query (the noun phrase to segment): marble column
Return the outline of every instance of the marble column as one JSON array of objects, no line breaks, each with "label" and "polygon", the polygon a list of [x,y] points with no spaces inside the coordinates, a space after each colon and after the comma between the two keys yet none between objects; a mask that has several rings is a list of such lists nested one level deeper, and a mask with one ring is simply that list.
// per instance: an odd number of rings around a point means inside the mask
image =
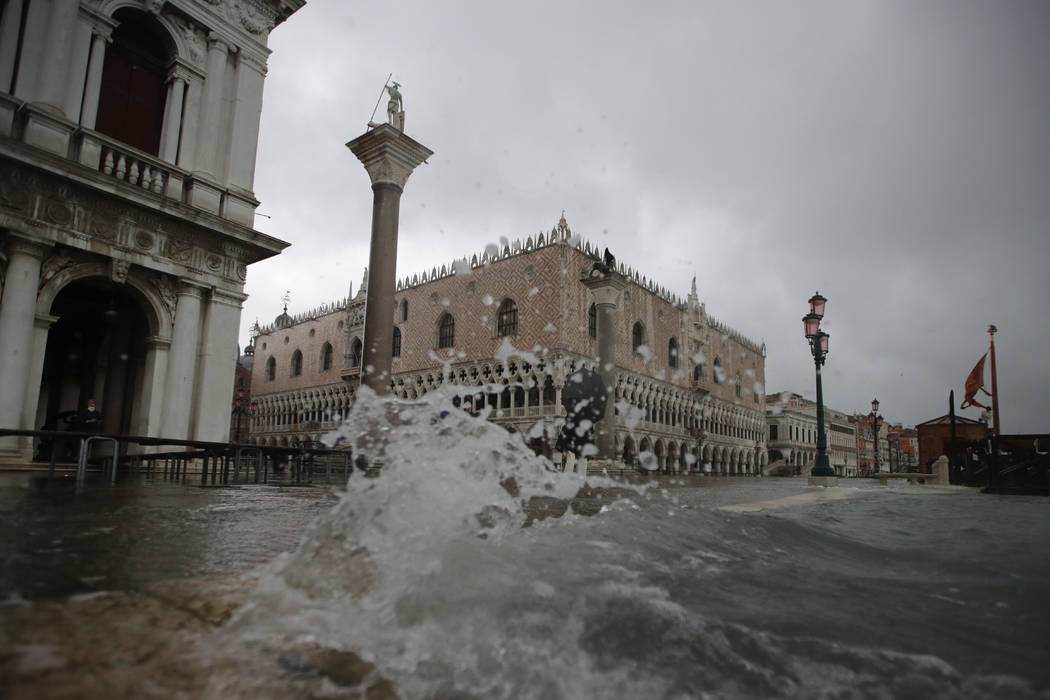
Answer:
[{"label": "marble column", "polygon": [[607,397],[606,412],[596,427],[596,445],[599,459],[608,460],[616,460],[615,434],[617,422],[615,407],[616,368],[615,347],[616,334],[615,325],[615,313],[620,293],[627,283],[626,278],[614,271],[603,272],[593,271],[581,278],[582,283],[590,289],[595,301],[597,318],[598,372],[604,384]]},{"label": "marble column", "polygon": [[160,152],[159,157],[163,160],[173,164],[177,160],[180,130],[182,119],[183,100],[186,87],[186,82],[184,78],[178,75],[173,75],[168,81],[164,120],[163,121]]},{"label": "marble column", "polygon": [[229,436],[237,357],[237,339],[242,303],[246,297],[242,294],[223,290],[214,289],[207,306],[199,360],[200,364],[199,374],[200,380],[196,401],[196,420],[192,439],[217,442],[226,442]]},{"label": "marble column", "polygon": [[253,187],[264,80],[266,72],[265,60],[247,56],[243,50],[239,53],[236,74],[236,86],[232,130],[232,142],[229,147],[229,164],[228,183],[250,193]]},{"label": "marble column", "polygon": [[63,111],[71,121],[78,122],[80,117],[85,86],[85,72],[83,67],[88,64],[92,41],[92,27],[88,22],[78,18],[74,24],[71,39],[72,43],[66,79],[66,86]]},{"label": "marble column", "polygon": [[47,48],[43,53],[34,100],[44,103],[58,112],[64,112],[67,82],[70,67],[71,49],[75,46],[74,31],[78,16],[79,0],[52,0],[47,27]]},{"label": "marble column", "polygon": [[222,128],[222,117],[229,47],[213,32],[209,37],[205,80],[199,120],[196,126],[198,132],[194,170],[209,176],[213,180],[218,180],[218,151],[220,147],[220,132]]},{"label": "marble column", "polygon": [[9,0],[2,7],[0,18],[0,91],[11,92],[11,85],[14,75],[14,69],[17,55],[16,50],[18,46],[18,36],[22,20],[23,3]]},{"label": "marble column", "polygon": [[[21,50],[18,56],[17,74],[15,80],[14,95],[29,102],[38,100],[37,89],[39,85],[46,53],[49,46],[48,27],[48,5],[41,2],[31,2],[23,18],[24,28]],[[6,5],[22,4],[9,0]]]},{"label": "marble column", "polygon": [[87,75],[84,88],[83,102],[80,114],[80,122],[85,128],[94,129],[96,124],[106,46],[108,42],[108,36],[96,31],[92,37],[87,69]]},{"label": "marble column", "polygon": [[146,354],[143,367],[138,399],[133,410],[131,431],[136,435],[158,437],[163,435],[161,428],[163,416],[164,398],[164,391],[171,339],[165,337],[153,336],[146,339]]},{"label": "marble column", "polygon": [[177,164],[183,169],[193,171],[196,167],[196,151],[200,119],[201,102],[203,91],[203,81],[200,76],[195,74],[188,76],[184,100],[183,116]]},{"label": "marble column", "polygon": [[16,429],[25,428],[22,418],[24,398],[33,358],[34,340],[35,309],[42,259],[46,251],[45,246],[15,235],[7,233],[7,262],[3,295],[0,299],[0,386],[11,400],[0,402],[0,427]]},{"label": "marble column", "polygon": [[198,343],[200,335],[202,298],[204,288],[187,280],[179,280],[173,337],[167,364],[167,372],[163,397],[163,419],[160,431],[162,436],[178,439],[189,439],[197,366]]},{"label": "marble column", "polygon": [[26,384],[22,415],[22,425],[39,428],[43,424],[44,420],[38,420],[42,374],[47,343],[50,329],[59,317],[46,314],[35,314],[34,321],[32,353]]},{"label": "marble column", "polygon": [[387,124],[382,124],[346,144],[363,164],[371,180],[374,193],[363,353],[361,374],[362,382],[378,393],[387,393],[391,377],[394,300],[399,208],[400,198],[409,175],[434,152]]}]

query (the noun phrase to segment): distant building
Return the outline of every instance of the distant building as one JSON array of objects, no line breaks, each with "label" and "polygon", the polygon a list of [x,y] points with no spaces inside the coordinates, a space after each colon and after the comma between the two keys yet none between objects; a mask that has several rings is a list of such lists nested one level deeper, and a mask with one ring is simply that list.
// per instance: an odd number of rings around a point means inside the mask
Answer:
[{"label": "distant building", "polygon": [[[254,230],[254,174],[269,32],[304,4],[303,0],[220,2],[216,0],[50,0],[8,0],[0,13],[0,380],[6,399],[0,403],[0,428],[31,429],[50,424],[56,414],[82,408],[90,397],[100,404],[103,432],[219,441],[227,439],[240,313],[248,264],[279,254],[287,244]],[[21,462],[32,454],[29,440],[0,439],[0,461]]]},{"label": "distant building", "polygon": [[[766,418],[768,430],[769,474],[807,475],[816,461],[818,432],[815,402],[794,393],[766,395]],[[842,476],[856,476],[857,460],[855,433],[848,414],[824,406],[824,417],[829,461],[836,474]]]},{"label": "distant building", "polygon": [[888,452],[888,460],[890,467],[890,471],[896,472],[901,471],[915,471],[919,463],[918,446],[918,432],[913,428],[905,428],[900,424],[889,426],[884,426],[887,430]]},{"label": "distant building", "polygon": [[[490,418],[510,430],[523,434],[533,446],[555,459],[555,441],[564,413],[560,396],[568,374],[577,368],[593,365],[596,354],[596,318],[591,294],[579,278],[598,258],[597,249],[573,236],[564,218],[549,235],[542,234],[399,281],[396,287],[391,391],[402,398],[413,399],[445,383],[460,387],[464,410],[491,410]],[[617,453],[628,466],[650,454],[663,472],[706,471],[728,474],[756,473],[765,463],[764,347],[708,315],[695,290],[684,301],[622,263],[619,268],[629,282],[617,307],[616,349]],[[284,312],[255,337],[251,441],[267,445],[318,439],[347,413],[357,389],[361,366],[366,285],[354,296],[294,317]]]},{"label": "distant building", "polygon": [[[952,432],[950,415],[945,415],[916,425],[918,447],[918,456],[920,471],[929,472],[931,464],[942,455],[952,458]],[[959,452],[962,452],[965,443],[985,441],[990,435],[988,424],[960,416],[955,416],[955,433]]]}]

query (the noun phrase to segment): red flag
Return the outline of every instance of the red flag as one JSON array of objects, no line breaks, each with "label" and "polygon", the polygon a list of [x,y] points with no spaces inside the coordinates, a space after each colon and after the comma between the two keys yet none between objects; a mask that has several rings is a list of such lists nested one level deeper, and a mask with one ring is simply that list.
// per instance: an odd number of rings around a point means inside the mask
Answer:
[{"label": "red flag", "polygon": [[967,378],[965,384],[965,395],[964,399],[960,405],[960,409],[964,409],[970,406],[976,406],[984,408],[989,408],[978,402],[975,397],[979,390],[990,396],[992,395],[984,389],[984,365],[987,353],[980,358],[980,359]]}]

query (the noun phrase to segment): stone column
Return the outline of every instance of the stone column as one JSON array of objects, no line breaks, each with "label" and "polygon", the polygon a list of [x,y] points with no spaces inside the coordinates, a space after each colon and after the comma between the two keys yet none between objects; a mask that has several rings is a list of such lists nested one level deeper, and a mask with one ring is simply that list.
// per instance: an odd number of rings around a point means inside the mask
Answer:
[{"label": "stone column", "polygon": [[[33,367],[35,308],[42,259],[46,251],[46,247],[8,232],[7,237],[7,264],[2,298],[0,298],[0,386],[8,400],[0,401],[0,428],[17,429],[32,429],[32,424],[27,424],[25,398],[29,389],[29,378]],[[17,457],[20,450],[22,458],[29,458],[29,440],[5,437],[0,439],[0,453]]]},{"label": "stone column", "polygon": [[19,2],[8,1],[3,6],[0,18],[0,56],[0,91],[11,92],[11,85],[13,77],[18,41],[18,35],[22,20],[23,3]]},{"label": "stone column", "polygon": [[616,365],[615,358],[615,313],[620,293],[627,283],[626,278],[614,271],[604,272],[594,271],[580,279],[591,291],[595,300],[597,319],[598,371],[604,383],[608,401],[604,417],[596,425],[596,444],[599,459],[608,460],[616,460],[615,433],[617,421],[615,407]]},{"label": "stone column", "polygon": [[70,52],[74,45],[74,29],[78,16],[79,0],[52,0],[47,27],[47,45],[42,57],[40,72],[35,93],[35,101],[43,102],[57,112],[64,112],[67,80],[70,69]]},{"label": "stone column", "polygon": [[80,116],[80,122],[85,128],[94,129],[96,124],[106,46],[108,42],[108,33],[104,34],[96,30],[92,37],[87,69],[87,75],[84,87],[84,93]]},{"label": "stone column", "polygon": [[179,439],[189,439],[197,364],[198,342],[200,335],[200,315],[204,288],[187,280],[179,280],[173,337],[169,354],[163,396],[163,419],[159,431],[161,436]]},{"label": "stone column", "polygon": [[243,50],[239,53],[236,74],[236,90],[231,133],[233,138],[229,148],[229,167],[228,180],[230,184],[248,192],[252,192],[263,94],[264,79],[266,72],[265,60],[249,57]]},{"label": "stone column", "polygon": [[237,337],[242,303],[246,297],[238,293],[217,289],[212,292],[207,308],[201,345],[199,374],[200,380],[196,401],[196,421],[193,433],[196,440],[223,442],[228,441],[235,379],[235,368],[237,360]]},{"label": "stone column", "polygon": [[162,130],[161,145],[159,157],[163,160],[174,164],[177,158],[182,114],[183,100],[186,87],[186,80],[181,75],[173,75],[168,83],[166,106]]},{"label": "stone column", "polygon": [[92,41],[92,27],[88,22],[78,19],[74,25],[71,39],[72,43],[68,73],[66,79],[66,88],[64,100],[64,112],[71,121],[78,122],[80,117],[85,85],[85,73],[83,66],[87,65]]},{"label": "stone column", "polygon": [[191,74],[187,79],[184,101],[183,117],[177,164],[185,170],[194,170],[196,166],[195,158],[200,119],[200,112],[203,89],[203,81],[199,75]]},{"label": "stone column", "polygon": [[42,426],[43,421],[37,421],[38,407],[40,396],[42,373],[48,337],[51,326],[57,321],[58,317],[45,314],[37,314],[34,318],[32,354],[25,390],[22,417],[22,424],[31,428]]},{"label": "stone column", "polygon": [[[23,18],[24,30],[21,52],[18,57],[17,74],[15,80],[15,96],[28,102],[37,100],[37,89],[43,68],[44,57],[49,46],[48,25],[48,5],[41,2],[31,2]],[[20,4],[9,0],[8,5]]]},{"label": "stone column", "polygon": [[204,92],[199,120],[196,126],[198,132],[194,169],[207,175],[214,180],[218,180],[217,163],[222,116],[223,96],[226,78],[228,46],[213,32],[209,36],[206,69],[207,73],[204,85]]},{"label": "stone column", "polygon": [[378,393],[386,393],[391,378],[393,319],[399,208],[400,198],[409,175],[434,152],[387,124],[382,124],[345,145],[360,159],[370,177],[374,195],[361,377],[363,383]]}]

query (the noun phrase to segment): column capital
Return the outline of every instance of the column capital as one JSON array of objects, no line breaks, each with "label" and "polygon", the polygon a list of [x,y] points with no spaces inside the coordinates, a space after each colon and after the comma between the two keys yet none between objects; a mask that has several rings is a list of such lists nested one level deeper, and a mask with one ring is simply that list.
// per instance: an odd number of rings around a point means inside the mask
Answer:
[{"label": "column capital", "polygon": [[431,150],[407,136],[402,132],[388,124],[382,124],[345,144],[363,164],[374,186],[380,183],[389,183],[403,189],[410,174],[433,154]]},{"label": "column capital", "polygon": [[181,278],[177,281],[176,290],[177,296],[188,296],[200,299],[211,289],[211,287],[189,279]]},{"label": "column capital", "polygon": [[48,250],[54,247],[53,243],[48,242],[27,236],[18,232],[7,230],[6,235],[7,253],[9,257],[15,253],[19,253],[42,260]]},{"label": "column capital", "polygon": [[160,336],[150,336],[145,339],[145,345],[157,350],[166,350],[170,349],[171,343],[171,338]]},{"label": "column capital", "polygon": [[59,316],[50,315],[50,314],[37,313],[35,316],[34,323],[35,327],[39,329],[49,329],[53,324],[59,320]]},{"label": "column capital", "polygon": [[211,291],[211,303],[220,303],[237,309],[241,308],[244,301],[248,298],[245,294],[230,290],[223,289],[215,287]]},{"label": "column capital", "polygon": [[609,306],[616,308],[620,293],[628,284],[626,277],[615,271],[603,272],[593,269],[582,274],[580,281],[591,290],[597,306]]},{"label": "column capital", "polygon": [[207,37],[208,51],[220,49],[228,52],[230,48],[230,44],[218,33],[214,31],[210,31]]}]

